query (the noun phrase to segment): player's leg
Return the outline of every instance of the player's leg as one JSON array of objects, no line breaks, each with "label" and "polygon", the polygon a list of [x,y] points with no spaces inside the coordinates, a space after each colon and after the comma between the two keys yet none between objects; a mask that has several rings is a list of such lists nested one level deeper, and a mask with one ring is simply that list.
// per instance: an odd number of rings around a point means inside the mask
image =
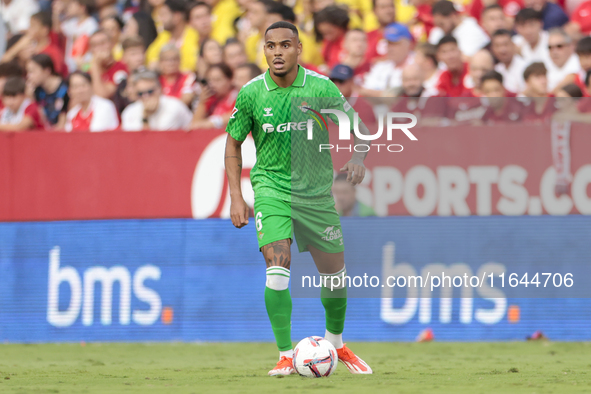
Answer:
[{"label": "player's leg", "polygon": [[325,310],[326,327],[325,338],[335,346],[339,359],[348,369],[352,374],[373,374],[372,370],[367,363],[357,356],[343,343],[342,334],[344,330],[345,319],[347,303],[347,289],[345,281],[346,271],[344,261],[344,252],[340,252],[332,253],[321,250],[311,245],[307,245],[322,278],[323,285],[321,288],[321,300]]},{"label": "player's leg", "polygon": [[300,253],[309,250],[322,278],[321,301],[325,309],[326,327],[325,338],[335,346],[340,359],[352,373],[372,374],[372,370],[364,361],[359,358],[343,343],[342,336],[345,320],[347,305],[347,290],[344,279],[346,272],[344,257],[344,249],[340,219],[334,207],[334,201],[324,206],[297,207],[293,208],[294,218],[294,230]]},{"label": "player's leg", "polygon": [[291,338],[291,321],[292,303],[289,288],[291,253],[290,249],[292,232],[291,217],[289,205],[283,201],[272,199],[260,199],[255,202],[255,220],[260,250],[265,258],[266,270],[265,305],[280,354],[278,364],[269,372],[269,376],[282,375],[288,375],[295,372],[293,368],[293,354]]}]

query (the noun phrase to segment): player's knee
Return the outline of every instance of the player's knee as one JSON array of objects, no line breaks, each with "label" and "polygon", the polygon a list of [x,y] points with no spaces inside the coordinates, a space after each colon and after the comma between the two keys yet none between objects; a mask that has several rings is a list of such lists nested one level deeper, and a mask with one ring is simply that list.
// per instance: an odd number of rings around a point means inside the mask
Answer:
[{"label": "player's knee", "polygon": [[267,287],[273,290],[280,291],[288,289],[289,285],[290,275],[290,270],[285,268],[276,266],[271,267],[267,268],[266,281],[266,287]]},{"label": "player's knee", "polygon": [[347,285],[346,278],[347,278],[346,267],[344,267],[336,273],[329,274],[319,273],[322,281],[322,286],[331,290],[343,289]]}]

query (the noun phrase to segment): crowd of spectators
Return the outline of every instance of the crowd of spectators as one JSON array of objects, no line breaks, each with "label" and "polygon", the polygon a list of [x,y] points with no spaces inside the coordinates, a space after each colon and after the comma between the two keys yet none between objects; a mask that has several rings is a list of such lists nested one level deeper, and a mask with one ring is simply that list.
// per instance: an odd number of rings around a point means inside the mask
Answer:
[{"label": "crowd of spectators", "polygon": [[298,26],[303,49],[299,64],[331,78],[367,123],[373,121],[384,110],[414,113],[424,121],[442,125],[470,122],[546,121],[566,107],[582,122],[591,108],[587,100],[591,86],[591,0],[409,0],[205,0],[0,0],[0,131],[51,130],[68,131],[222,129],[230,117],[239,88],[268,69],[263,51],[263,35],[269,24],[286,20]]}]

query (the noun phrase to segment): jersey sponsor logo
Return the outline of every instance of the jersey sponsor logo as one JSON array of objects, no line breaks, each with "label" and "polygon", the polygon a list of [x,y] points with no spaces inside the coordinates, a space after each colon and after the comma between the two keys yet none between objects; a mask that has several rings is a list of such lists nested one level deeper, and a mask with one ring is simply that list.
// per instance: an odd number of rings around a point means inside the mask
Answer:
[{"label": "jersey sponsor logo", "polygon": [[239,110],[235,107],[234,106],[232,113],[230,117],[231,119],[235,119],[235,116],[238,111]]},{"label": "jersey sponsor logo", "polygon": [[263,131],[266,133],[272,133],[274,130],[274,126],[271,124],[267,123],[262,125]]},{"label": "jersey sponsor logo", "polygon": [[335,226],[330,226],[325,229],[325,230],[321,232],[321,239],[325,241],[331,241],[339,239],[342,239],[342,233],[340,228],[335,228]]},{"label": "jersey sponsor logo", "polygon": [[262,116],[268,117],[273,116],[273,113],[271,113],[272,109],[273,108],[264,108],[265,114]]},{"label": "jersey sponsor logo", "polygon": [[272,124],[268,123],[262,124],[262,128],[265,133],[271,133],[275,131],[280,133],[288,131],[303,130],[307,130],[308,124],[313,121],[311,120],[304,122],[291,122],[279,124],[276,128]]}]

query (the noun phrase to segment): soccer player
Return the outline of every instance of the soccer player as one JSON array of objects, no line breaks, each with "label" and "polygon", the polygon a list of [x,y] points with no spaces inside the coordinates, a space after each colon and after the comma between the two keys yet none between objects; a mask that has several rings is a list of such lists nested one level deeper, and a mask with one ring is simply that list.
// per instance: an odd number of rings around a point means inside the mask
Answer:
[{"label": "soccer player", "polygon": [[[289,288],[292,234],[295,234],[300,252],[310,251],[321,276],[328,278],[327,283],[335,276],[342,279],[340,288],[321,287],[321,300],[325,309],[326,323],[325,337],[336,347],[339,359],[354,374],[372,374],[371,368],[344,345],[342,338],[347,302],[346,298],[344,252],[340,221],[330,192],[333,175],[330,153],[326,150],[319,152],[318,141],[328,142],[328,131],[312,126],[315,133],[314,142],[305,139],[309,132],[298,126],[315,123],[293,121],[311,119],[307,113],[328,108],[313,104],[326,101],[331,109],[338,109],[347,115],[352,128],[354,112],[334,84],[328,78],[297,65],[302,49],[297,28],[289,22],[280,21],[268,26],[264,36],[264,52],[269,68],[267,72],[253,79],[243,87],[237,97],[235,107],[226,129],[228,133],[225,155],[225,162],[231,197],[231,217],[233,225],[240,228],[248,224],[249,209],[243,198],[241,188],[241,144],[250,132],[254,138],[258,160],[250,173],[255,195],[255,218],[258,242],[266,263],[266,276],[265,303],[281,358],[268,375],[288,375],[295,372],[293,366],[293,354],[290,329],[292,304]],[[364,153],[353,153],[351,160],[340,170],[348,172],[347,180],[355,185],[362,181],[365,173]],[[362,134],[370,134],[360,121],[359,129]]]}]

